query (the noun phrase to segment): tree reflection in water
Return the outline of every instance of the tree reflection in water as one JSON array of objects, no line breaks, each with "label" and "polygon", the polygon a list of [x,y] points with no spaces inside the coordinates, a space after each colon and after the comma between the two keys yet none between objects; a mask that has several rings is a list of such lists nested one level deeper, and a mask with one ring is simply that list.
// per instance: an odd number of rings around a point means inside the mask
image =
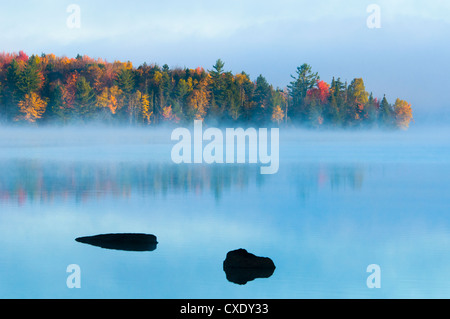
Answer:
[{"label": "tree reflection in water", "polygon": [[257,166],[248,165],[204,165],[188,164],[178,165],[170,163],[116,162],[60,162],[29,160],[9,160],[0,162],[0,201],[7,202],[16,202],[20,205],[28,201],[51,202],[55,200],[74,200],[78,202],[101,198],[106,196],[121,197],[130,197],[132,193],[144,196],[152,196],[191,192],[196,193],[212,193],[218,201],[224,192],[233,188],[244,189],[253,184],[259,187],[273,182],[266,183],[268,179],[281,179],[283,184],[292,186],[296,189],[300,197],[306,197],[313,192],[325,186],[335,189],[346,187],[357,189],[362,187],[364,176],[364,167],[352,165],[310,165],[304,164],[298,165],[288,164],[273,176],[261,175]]}]

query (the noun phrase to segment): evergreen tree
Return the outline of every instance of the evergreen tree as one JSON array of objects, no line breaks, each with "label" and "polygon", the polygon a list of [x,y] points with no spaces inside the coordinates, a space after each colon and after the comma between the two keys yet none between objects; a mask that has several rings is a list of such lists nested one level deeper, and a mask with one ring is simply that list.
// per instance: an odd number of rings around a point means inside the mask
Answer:
[{"label": "evergreen tree", "polygon": [[334,127],[338,126],[340,123],[340,117],[339,108],[337,100],[336,95],[332,94],[330,96],[330,101],[324,113],[324,122]]},{"label": "evergreen tree", "polygon": [[46,110],[45,117],[50,120],[54,121],[58,121],[65,122],[67,119],[67,113],[64,107],[64,97],[63,88],[61,83],[57,82],[50,91],[50,97],[47,109]]},{"label": "evergreen tree", "polygon": [[40,89],[42,82],[41,75],[39,69],[39,58],[33,54],[29,59],[24,69],[20,74],[17,85],[20,96],[21,97],[32,92],[36,92]]},{"label": "evergreen tree", "polygon": [[212,116],[220,118],[224,112],[225,102],[227,97],[226,90],[226,85],[224,75],[224,64],[222,60],[218,59],[214,65],[212,70],[209,70],[209,74],[211,78],[210,85],[212,97],[214,104],[212,104],[210,112]]},{"label": "evergreen tree", "polygon": [[261,123],[265,121],[268,113],[271,115],[271,111],[272,111],[270,103],[271,95],[271,87],[263,75],[259,75],[256,81],[255,88],[253,96],[253,110],[252,114],[251,119],[257,123]]},{"label": "evergreen tree", "polygon": [[393,118],[393,112],[394,114],[392,107],[388,102],[385,95],[384,95],[382,100],[380,104],[379,113],[379,122],[380,126],[389,127],[393,127],[394,123]]},{"label": "evergreen tree", "polygon": [[301,121],[307,120],[309,113],[305,102],[307,91],[315,86],[317,82],[320,78],[317,72],[312,72],[311,66],[305,63],[299,67],[297,67],[296,76],[291,75],[293,80],[288,87],[291,98],[292,98],[291,115],[292,118],[296,118]]},{"label": "evergreen tree", "polygon": [[4,108],[4,112],[8,120],[13,120],[18,114],[18,109],[17,104],[22,97],[21,93],[18,86],[21,75],[21,71],[19,63],[14,58],[6,70],[6,77],[5,86],[3,90],[3,103],[5,104]]},{"label": "evergreen tree", "polygon": [[130,94],[134,89],[135,85],[135,81],[133,73],[133,71],[129,69],[123,68],[117,75],[116,84],[121,91],[126,94]]},{"label": "evergreen tree", "polygon": [[369,126],[369,127],[374,125],[374,124],[378,122],[378,103],[376,99],[377,98],[374,98],[372,93],[370,93],[367,104],[364,108],[364,117],[365,125]]},{"label": "evergreen tree", "polygon": [[240,117],[242,113],[242,104],[240,100],[239,89],[235,78],[231,72],[226,72],[224,75],[225,88],[226,96],[223,107],[224,108],[224,112],[227,111],[223,116],[229,120],[237,121]]},{"label": "evergreen tree", "polygon": [[241,118],[245,121],[250,121],[252,109],[254,89],[255,89],[254,84],[250,79],[249,75],[244,72],[240,72],[242,73],[235,75],[235,82],[237,89],[238,93],[239,103],[241,106]]},{"label": "evergreen tree", "polygon": [[94,91],[84,76],[79,76],[76,83],[75,103],[74,108],[75,106],[75,113],[83,119],[86,119],[92,116],[94,111],[94,107],[95,95]]}]

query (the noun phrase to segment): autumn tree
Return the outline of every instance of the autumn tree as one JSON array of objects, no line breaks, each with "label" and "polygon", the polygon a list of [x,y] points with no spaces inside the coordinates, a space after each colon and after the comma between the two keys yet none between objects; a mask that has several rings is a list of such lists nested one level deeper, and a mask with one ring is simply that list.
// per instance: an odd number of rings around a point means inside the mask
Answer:
[{"label": "autumn tree", "polygon": [[141,104],[141,112],[143,123],[148,125],[149,124],[151,123],[151,119],[153,115],[153,108],[150,101],[149,97],[147,94],[143,94],[141,97],[140,106]]},{"label": "autumn tree", "polygon": [[412,119],[411,105],[399,99],[394,105],[389,104],[385,96],[380,100],[367,92],[362,78],[355,78],[349,85],[334,77],[330,84],[320,80],[319,76],[307,63],[298,67],[286,89],[274,88],[262,74],[254,80],[244,72],[236,74],[225,70],[223,61],[218,59],[210,71],[200,68],[171,68],[166,64],[161,67],[155,64],[143,64],[136,68],[129,62],[107,62],[100,58],[96,59],[81,55],[72,58],[51,54],[33,55],[29,57],[22,51],[18,53],[0,53],[0,111],[2,118],[8,120],[21,119],[27,121],[60,121],[66,123],[73,119],[93,119],[142,125],[157,124],[161,121],[179,120],[183,122],[199,119],[211,124],[242,121],[248,123],[262,125],[268,122],[299,124],[306,126],[363,127],[377,125],[381,127],[406,128]]},{"label": "autumn tree", "polygon": [[167,122],[173,122],[178,123],[180,119],[177,116],[173,111],[171,105],[164,107],[163,110],[162,116],[164,121]]},{"label": "autumn tree", "polygon": [[272,121],[277,123],[277,125],[281,125],[280,124],[285,116],[282,108],[278,105],[273,108],[272,117],[271,116]]},{"label": "autumn tree", "polygon": [[138,90],[130,96],[128,100],[127,109],[129,124],[135,124],[139,123],[144,124],[151,124],[151,118],[153,113],[150,105],[149,98],[147,94],[143,94]]},{"label": "autumn tree", "polygon": [[307,106],[309,123],[313,126],[318,126],[323,125],[324,121],[324,116],[325,110],[328,106],[329,98],[330,95],[329,86],[325,81],[321,81],[317,80],[316,86],[311,88],[307,91],[307,95],[305,99],[305,105]]},{"label": "autumn tree", "polygon": [[29,58],[27,54],[22,50],[20,50],[19,53],[16,58],[18,60],[16,61],[27,62]]},{"label": "autumn tree", "polygon": [[411,104],[403,100],[397,98],[394,105],[394,109],[395,119],[397,127],[403,129],[407,129],[413,117],[412,114]]},{"label": "autumn tree", "polygon": [[209,102],[209,98],[210,94],[207,88],[210,80],[209,75],[208,77],[200,81],[194,89],[188,98],[188,106],[189,108],[187,113],[187,117],[198,120],[202,120],[206,117]]},{"label": "autumn tree", "polygon": [[113,86],[109,88],[104,88],[101,94],[97,96],[96,106],[103,109],[109,109],[110,113],[110,114],[115,115],[117,111],[122,105],[120,99],[121,90],[117,86]]},{"label": "autumn tree", "polygon": [[360,123],[363,119],[363,114],[364,108],[368,101],[369,92],[366,92],[364,82],[362,78],[354,78],[348,88],[347,93],[348,97],[347,100],[348,106],[346,109],[346,114],[344,114],[344,120],[346,121],[345,125],[355,125],[356,123]]},{"label": "autumn tree", "polygon": [[271,119],[273,122],[273,116],[274,112],[280,114],[281,114],[278,109],[279,107],[281,110],[283,115],[284,116],[280,119],[285,121],[287,120],[286,116],[287,110],[288,97],[285,91],[282,90],[277,88],[277,89],[272,92],[271,93],[271,99],[270,103],[271,111]]},{"label": "autumn tree", "polygon": [[23,120],[32,123],[36,122],[36,120],[41,118],[46,109],[47,103],[39,97],[37,93],[33,92],[29,94],[25,94],[24,99],[18,103],[20,113],[23,113],[15,120]]},{"label": "autumn tree", "polygon": [[78,72],[68,73],[66,79],[63,86],[63,90],[64,108],[65,108],[67,112],[72,112],[73,114],[75,100],[77,91]]}]

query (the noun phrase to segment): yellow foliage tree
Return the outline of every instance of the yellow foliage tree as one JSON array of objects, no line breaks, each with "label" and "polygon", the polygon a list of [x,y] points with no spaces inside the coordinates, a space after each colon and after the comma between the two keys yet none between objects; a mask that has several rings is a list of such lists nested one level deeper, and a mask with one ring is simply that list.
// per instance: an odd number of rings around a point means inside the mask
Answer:
[{"label": "yellow foliage tree", "polygon": [[284,112],[278,104],[276,107],[274,107],[272,114],[272,121],[277,123],[279,125],[283,119],[285,115]]},{"label": "yellow foliage tree", "polygon": [[403,100],[397,98],[397,99],[394,105],[394,110],[396,123],[397,127],[401,128],[402,129],[407,129],[409,126],[410,121],[413,119],[412,113],[411,104]]},{"label": "yellow foliage tree", "polygon": [[151,118],[153,114],[153,112],[150,108],[149,97],[147,94],[143,94],[141,98],[141,102],[142,116],[145,124],[150,124],[151,122]]},{"label": "yellow foliage tree", "polygon": [[192,92],[188,99],[188,105],[193,109],[195,116],[195,120],[203,120],[206,115],[209,101],[209,93],[207,89],[207,85],[209,84],[209,76],[199,82],[196,87]]},{"label": "yellow foliage tree", "polygon": [[115,85],[109,88],[107,87],[103,89],[100,95],[98,95],[97,100],[97,104],[96,102],[97,107],[108,108],[112,112],[110,113],[115,114],[118,108],[119,108],[123,105],[122,104],[120,100],[121,91],[118,87],[118,86]]},{"label": "yellow foliage tree", "polygon": [[157,71],[154,73],[153,80],[156,85],[160,85],[159,84],[161,81],[162,77],[162,73],[159,71]]},{"label": "yellow foliage tree", "polygon": [[24,114],[19,116],[16,120],[24,120],[33,123],[38,119],[40,119],[45,111],[48,103],[41,99],[37,93],[31,92],[30,94],[26,94],[23,100],[18,103],[19,111]]}]

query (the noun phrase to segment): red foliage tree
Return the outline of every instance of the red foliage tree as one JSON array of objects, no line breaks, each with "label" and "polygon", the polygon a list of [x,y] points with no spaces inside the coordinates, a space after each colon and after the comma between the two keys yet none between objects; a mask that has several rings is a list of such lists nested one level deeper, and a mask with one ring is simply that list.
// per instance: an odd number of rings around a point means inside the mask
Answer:
[{"label": "red foliage tree", "polygon": [[330,88],[329,84],[322,80],[318,80],[317,83],[317,87],[308,90],[307,93],[308,98],[312,100],[316,100],[320,101],[321,104],[325,104],[328,100],[330,95]]},{"label": "red foliage tree", "polygon": [[28,61],[29,58],[28,55],[21,50],[16,58],[16,60],[25,62]]}]

